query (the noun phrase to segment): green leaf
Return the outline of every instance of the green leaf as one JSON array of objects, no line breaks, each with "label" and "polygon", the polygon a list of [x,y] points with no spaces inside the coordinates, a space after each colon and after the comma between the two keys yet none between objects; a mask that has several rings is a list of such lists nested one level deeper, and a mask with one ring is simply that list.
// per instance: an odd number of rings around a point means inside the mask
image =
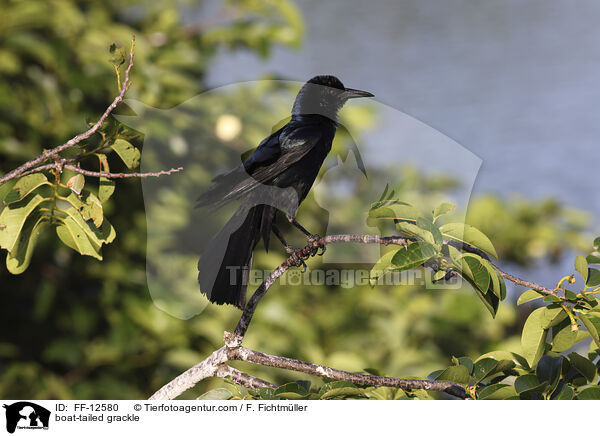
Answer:
[{"label": "green leaf", "polygon": [[476,294],[484,304],[493,317],[495,317],[499,306],[499,298],[492,292],[485,292],[479,289],[478,285],[469,277],[465,274],[464,270],[457,272],[466,282],[470,284],[473,289],[474,289]]},{"label": "green leaf", "polygon": [[517,393],[520,394],[528,392],[542,392],[548,384],[547,382],[540,382],[535,374],[527,374],[518,377],[515,379],[514,386]]},{"label": "green leaf", "polygon": [[84,229],[70,216],[67,216],[61,224],[57,226],[56,231],[57,235],[64,244],[83,255],[88,255],[96,258],[102,261],[102,257],[100,254],[100,246],[92,243],[88,237]]},{"label": "green leaf", "polygon": [[416,208],[408,204],[399,202],[399,203],[373,208],[369,212],[369,218],[375,220],[402,220],[416,222],[417,218],[422,216],[422,213]]},{"label": "green leaf", "polygon": [[417,220],[417,226],[421,229],[427,232],[432,235],[434,245],[441,246],[443,239],[440,230],[429,220],[422,217],[418,217]]},{"label": "green leaf", "polygon": [[279,399],[275,396],[274,391],[276,391],[272,388],[266,387],[260,387],[256,389],[256,390],[261,400],[276,400]]},{"label": "green leaf", "polygon": [[581,255],[578,255],[575,259],[575,267],[576,271],[580,274],[583,279],[584,282],[586,282],[588,278],[588,264],[586,260],[586,258]]},{"label": "green leaf", "polygon": [[75,196],[72,192],[67,198],[68,204],[71,206],[66,209],[67,216],[63,221],[56,229],[57,234],[63,243],[81,254],[91,256],[101,260],[102,258],[100,251],[102,245],[112,242],[116,234],[114,229],[108,220],[103,220],[101,227],[96,227],[92,220],[85,221],[82,214],[79,210],[84,208],[85,204]]},{"label": "green leaf", "polygon": [[400,271],[412,269],[421,265],[427,260],[436,255],[437,251],[434,246],[426,242],[414,242],[406,247],[401,248],[396,252],[392,258],[392,263],[395,270]]},{"label": "green leaf", "polygon": [[557,325],[568,317],[568,316],[564,309],[560,306],[552,307],[554,306],[545,306],[543,312],[543,317],[542,328],[547,329],[556,325]]},{"label": "green leaf", "polygon": [[0,214],[0,247],[12,252],[17,242],[26,220],[41,203],[47,200],[37,193],[27,201],[11,204],[3,208]]},{"label": "green leaf", "polygon": [[504,300],[506,297],[507,293],[506,288],[506,284],[504,279],[497,271],[496,273],[500,289],[500,300]]},{"label": "green leaf", "polygon": [[554,295],[545,295],[543,299],[544,302],[555,303],[560,303],[561,301],[561,299]]},{"label": "green leaf", "polygon": [[568,323],[554,335],[552,342],[552,351],[561,352],[565,351],[569,349],[577,343],[582,340],[590,336],[589,332],[581,330],[571,331],[571,327],[570,323]]},{"label": "green leaf", "polygon": [[459,266],[461,267],[463,272],[475,283],[480,291],[484,294],[487,292],[490,284],[490,275],[487,268],[483,264],[484,260],[480,256],[469,253],[465,253],[459,258],[463,261]]},{"label": "green leaf", "polygon": [[[474,366],[472,359],[468,357],[461,357],[457,359],[456,360],[456,364],[465,366],[468,370],[470,375],[472,373]],[[454,358],[453,361],[454,363]]]},{"label": "green leaf", "polygon": [[139,150],[126,140],[119,138],[110,146],[119,156],[126,166],[130,169],[136,168],[139,164],[140,158],[140,154]]},{"label": "green leaf", "polygon": [[489,262],[482,259],[481,264],[486,268],[488,273],[490,277],[490,282],[488,290],[495,294],[500,300],[504,299],[506,295],[506,291],[504,281],[502,277],[495,271]]},{"label": "green leaf", "polygon": [[552,400],[572,400],[574,395],[574,390],[570,387],[567,385],[560,383],[559,384],[557,388],[551,397]]},{"label": "green leaf", "polygon": [[600,400],[600,387],[596,386],[592,386],[592,387],[587,388],[577,394],[577,399],[582,400]]},{"label": "green leaf", "polygon": [[319,394],[319,399],[329,399],[337,397],[346,397],[350,396],[361,397],[366,397],[364,390],[349,382],[343,381],[337,381],[332,383],[325,385],[320,389]]},{"label": "green leaf", "polygon": [[76,174],[67,181],[66,186],[74,192],[75,194],[80,195],[85,183],[85,177],[81,174]]},{"label": "green leaf", "polygon": [[517,305],[520,305],[533,300],[544,297],[544,295],[532,289],[531,289],[521,294],[517,301]]},{"label": "green leaf", "polygon": [[440,227],[440,230],[443,235],[449,238],[463,242],[480,249],[494,257],[497,258],[497,254],[490,240],[479,230],[467,224],[459,223],[449,223]]},{"label": "green leaf", "polygon": [[444,202],[437,206],[433,211],[433,218],[435,222],[439,217],[448,213],[456,209],[456,206],[450,203]]},{"label": "green leaf", "polygon": [[206,392],[198,397],[197,400],[227,400],[232,399],[233,395],[228,389],[222,388],[218,388]]},{"label": "green leaf", "polygon": [[588,380],[588,382],[593,382],[596,376],[596,368],[593,362],[582,356],[576,353],[568,353],[569,360],[572,366]]},{"label": "green leaf", "polygon": [[573,292],[567,289],[564,290],[565,296],[565,298],[569,300],[573,300],[573,301],[577,300],[577,295]]},{"label": "green leaf", "polygon": [[467,385],[470,381],[470,377],[469,370],[465,366],[461,365],[457,365],[455,366],[451,366],[447,368],[434,379],[448,381],[456,383],[463,385]]},{"label": "green leaf", "polygon": [[[11,192],[13,188],[17,181],[17,179],[12,179],[0,185],[0,206],[4,206],[5,202],[4,201],[6,196]],[[2,208],[0,207],[0,211]]]},{"label": "green leaf", "polygon": [[[115,182],[107,177],[99,177],[99,183],[98,198],[102,204],[109,199],[112,195],[115,189]],[[99,160],[100,167],[100,171],[104,173],[110,173],[110,169],[107,158],[106,154],[96,154]]]},{"label": "green leaf", "polygon": [[105,177],[100,177],[99,181],[99,185],[98,198],[102,204],[105,202],[111,197],[115,190],[115,182],[112,180]]},{"label": "green leaf", "polygon": [[474,377],[476,383],[478,383],[490,375],[493,374],[496,367],[498,363],[498,361],[492,358],[485,358],[477,361],[474,365],[473,377]]},{"label": "green leaf", "polygon": [[481,356],[477,361],[490,357],[498,361],[508,360],[513,362],[519,365],[524,369],[529,370],[529,365],[526,359],[522,356],[516,353],[502,350],[496,350],[487,353]]},{"label": "green leaf", "polygon": [[370,277],[370,285],[374,286],[379,278],[385,275],[389,271],[393,269],[391,262],[396,252],[392,250],[384,254],[371,269],[369,277]]},{"label": "green leaf", "polygon": [[307,392],[307,394],[310,390],[311,385],[311,381],[309,380],[295,380],[296,384],[304,388]]},{"label": "green leaf", "polygon": [[308,391],[302,386],[295,382],[291,382],[280,386],[274,391],[274,395],[279,398],[294,399],[299,399],[304,397],[308,395]]},{"label": "green leaf", "polygon": [[447,272],[446,270],[438,270],[433,276],[431,280],[435,282],[438,281],[442,279],[446,276]]},{"label": "green leaf", "polygon": [[436,244],[435,239],[431,232],[423,229],[415,224],[403,221],[399,221],[396,225],[397,230],[402,233],[407,235],[415,237],[422,241],[429,243],[433,245]]},{"label": "green leaf", "polygon": [[596,251],[593,252],[586,256],[586,260],[588,264],[600,264],[600,252]]},{"label": "green leaf", "polygon": [[581,313],[577,316],[582,322],[586,328],[596,344],[600,344],[600,318],[593,313],[589,313],[594,311],[590,311],[586,313]]},{"label": "green leaf", "polygon": [[19,235],[19,237],[12,251],[8,253],[6,260],[6,265],[9,272],[13,274],[20,274],[26,270],[29,266],[34,249],[38,239],[41,233],[48,224],[45,217],[39,213],[37,214],[34,213],[27,221]]},{"label": "green leaf", "polygon": [[595,268],[589,268],[588,271],[588,277],[586,283],[587,287],[592,287],[599,286],[600,284],[600,270],[599,270]]},{"label": "green leaf", "polygon": [[488,386],[484,387],[478,394],[478,400],[503,400],[514,396],[517,394],[515,390],[514,386],[505,384],[495,384]]},{"label": "green leaf", "polygon": [[530,314],[526,321],[522,331],[521,342],[524,357],[526,358],[531,368],[535,366],[543,354],[545,341],[547,335],[547,331],[543,326],[545,322],[544,316],[546,307],[542,307],[535,310]]},{"label": "green leaf", "polygon": [[23,177],[17,180],[12,189],[5,195],[4,202],[8,204],[14,203],[23,199],[37,188],[43,185],[50,185],[45,175],[41,173],[35,173]]},{"label": "green leaf", "polygon": [[[91,216],[84,218],[84,214],[79,211],[85,209],[85,203],[81,202],[74,194],[71,194],[66,198],[72,207],[66,209],[66,213],[74,219],[81,227],[85,232],[93,243],[99,247],[103,244],[111,243],[116,235],[114,228],[107,220],[102,220],[102,225],[98,227],[94,224]],[[85,221],[86,219],[91,221]]]},{"label": "green leaf", "polygon": [[84,220],[92,220],[92,221],[96,227],[100,227],[104,219],[102,203],[100,201],[93,193],[89,193],[84,204],[79,208],[79,212],[80,212]]},{"label": "green leaf", "polygon": [[556,357],[545,355],[539,361],[536,370],[536,376],[540,382],[548,382],[552,390],[555,387],[559,380],[561,371],[562,363],[562,357]]}]

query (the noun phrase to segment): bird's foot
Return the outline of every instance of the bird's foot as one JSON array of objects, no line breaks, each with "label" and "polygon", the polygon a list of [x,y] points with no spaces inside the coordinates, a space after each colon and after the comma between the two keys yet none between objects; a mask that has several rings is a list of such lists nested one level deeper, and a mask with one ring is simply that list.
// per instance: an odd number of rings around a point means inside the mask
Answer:
[{"label": "bird's foot", "polygon": [[[302,254],[302,249],[297,249],[291,248],[293,247],[286,246],[286,251],[290,254],[291,264],[293,266],[299,267],[302,266],[303,268],[302,273],[306,272],[307,268],[304,258]],[[287,250],[289,249],[290,251]]]},{"label": "bird's foot", "polygon": [[[321,256],[325,253],[327,247],[323,244],[318,243],[323,238],[319,235],[315,234],[310,234],[312,235],[307,236],[308,243],[313,246],[310,252],[310,256],[318,255]],[[320,254],[319,250],[321,250]]]}]

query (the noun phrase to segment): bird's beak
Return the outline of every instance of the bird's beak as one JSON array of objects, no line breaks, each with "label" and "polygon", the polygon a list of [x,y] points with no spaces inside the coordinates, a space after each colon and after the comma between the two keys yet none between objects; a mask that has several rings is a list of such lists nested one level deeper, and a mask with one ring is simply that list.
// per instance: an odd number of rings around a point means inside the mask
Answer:
[{"label": "bird's beak", "polygon": [[347,99],[354,98],[367,97],[371,97],[375,96],[372,93],[365,91],[349,88],[345,88],[344,95]]}]

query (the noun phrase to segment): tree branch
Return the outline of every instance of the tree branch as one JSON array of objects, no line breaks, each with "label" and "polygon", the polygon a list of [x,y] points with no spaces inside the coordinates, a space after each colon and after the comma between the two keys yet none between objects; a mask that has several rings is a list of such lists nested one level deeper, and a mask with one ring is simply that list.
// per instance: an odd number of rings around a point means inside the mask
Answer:
[{"label": "tree branch", "polygon": [[120,92],[117,96],[94,125],[85,132],[78,135],[63,144],[58,146],[43,153],[39,156],[23,164],[0,178],[0,186],[8,181],[21,176],[33,172],[41,171],[42,169],[46,169],[47,165],[39,166],[48,160],[56,158],[61,152],[76,145],[82,141],[88,138],[96,132],[104,122],[109,115],[123,99],[125,94],[129,88],[130,84],[130,71],[133,65],[134,47],[134,41],[132,41],[129,58],[129,64],[126,70],[124,80]]},{"label": "tree branch", "polygon": [[208,358],[186,371],[153,394],[149,400],[166,400],[173,399],[206,378],[215,376],[222,378],[229,376],[235,381],[243,386],[254,389],[258,387],[267,387],[276,388],[277,386],[223,364],[230,360],[236,360],[254,363],[261,365],[291,370],[335,380],[349,381],[359,386],[384,386],[400,388],[404,390],[421,389],[443,392],[464,399],[467,395],[463,387],[453,382],[405,379],[390,377],[383,377],[366,374],[352,373],[294,359],[266,354],[245,348],[240,346],[234,341],[212,353]]},{"label": "tree branch", "polygon": [[224,378],[229,377],[238,384],[247,388],[251,389],[255,389],[260,387],[264,387],[276,389],[278,387],[271,383],[240,371],[234,368],[224,364],[220,364],[217,368],[215,375],[220,378]]},{"label": "tree branch", "polygon": [[383,386],[400,388],[404,390],[421,389],[444,392],[463,399],[467,397],[464,389],[462,386],[452,382],[408,379],[404,379],[392,377],[384,377],[367,374],[363,374],[348,372],[299,360],[266,354],[242,347],[238,347],[229,349],[228,354],[232,359],[249,362],[261,365],[290,370],[341,381],[348,381],[358,386]]},{"label": "tree branch", "polygon": [[[467,398],[467,394],[461,385],[445,381],[417,380],[378,376],[348,372],[294,359],[266,354],[242,347],[242,342],[259,302],[276,280],[300,259],[305,259],[315,255],[317,249],[332,243],[361,243],[365,244],[400,245],[405,246],[412,239],[398,236],[358,235],[341,234],[325,236],[307,245],[289,257],[273,271],[259,286],[246,305],[241,316],[234,333],[225,332],[225,346],[212,353],[209,357],[180,375],[157,391],[150,399],[162,400],[175,398],[205,378],[216,376],[222,378],[229,375],[242,385],[249,387],[267,386],[274,387],[270,383],[242,373],[235,373],[236,370],[223,364],[229,360],[245,361],[261,365],[291,370],[336,380],[348,381],[360,386],[385,386],[401,388],[405,390],[422,389],[444,392],[462,399]],[[557,295],[556,291],[532,282],[523,280],[503,271],[496,265],[490,262],[502,277],[518,285],[534,289],[546,295]],[[468,244],[460,243],[468,251],[476,252],[476,248]]]},{"label": "tree branch", "polygon": [[[295,264],[294,256],[290,256],[269,275],[257,289],[246,305],[234,333],[242,338],[245,334],[258,304],[273,283],[291,267]],[[332,235],[326,236],[305,247],[297,252],[296,256],[303,258],[309,257],[314,250],[319,247],[323,247],[330,243],[349,242],[363,243],[365,244],[376,243],[384,245],[388,245],[392,244],[399,245],[406,245],[410,240],[402,237],[387,237],[375,235],[356,235],[342,234],[340,235]]]},{"label": "tree branch", "polygon": [[536,283],[524,280],[514,276],[502,270],[496,265],[491,262],[490,263],[498,272],[502,277],[520,286],[521,286],[533,289],[545,295],[552,295],[557,297],[562,300],[565,300],[564,297],[558,294],[555,289],[550,289]]}]

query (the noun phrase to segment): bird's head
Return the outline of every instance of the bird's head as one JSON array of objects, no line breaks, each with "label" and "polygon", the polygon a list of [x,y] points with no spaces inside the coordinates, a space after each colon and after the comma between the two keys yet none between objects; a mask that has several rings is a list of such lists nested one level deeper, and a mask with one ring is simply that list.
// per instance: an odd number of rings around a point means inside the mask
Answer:
[{"label": "bird's head", "polygon": [[346,88],[337,77],[329,75],[321,75],[314,77],[304,84],[296,97],[292,111],[293,115],[319,114],[327,117],[337,122],[337,113],[350,98],[371,97],[374,95],[368,92],[350,88]]}]

